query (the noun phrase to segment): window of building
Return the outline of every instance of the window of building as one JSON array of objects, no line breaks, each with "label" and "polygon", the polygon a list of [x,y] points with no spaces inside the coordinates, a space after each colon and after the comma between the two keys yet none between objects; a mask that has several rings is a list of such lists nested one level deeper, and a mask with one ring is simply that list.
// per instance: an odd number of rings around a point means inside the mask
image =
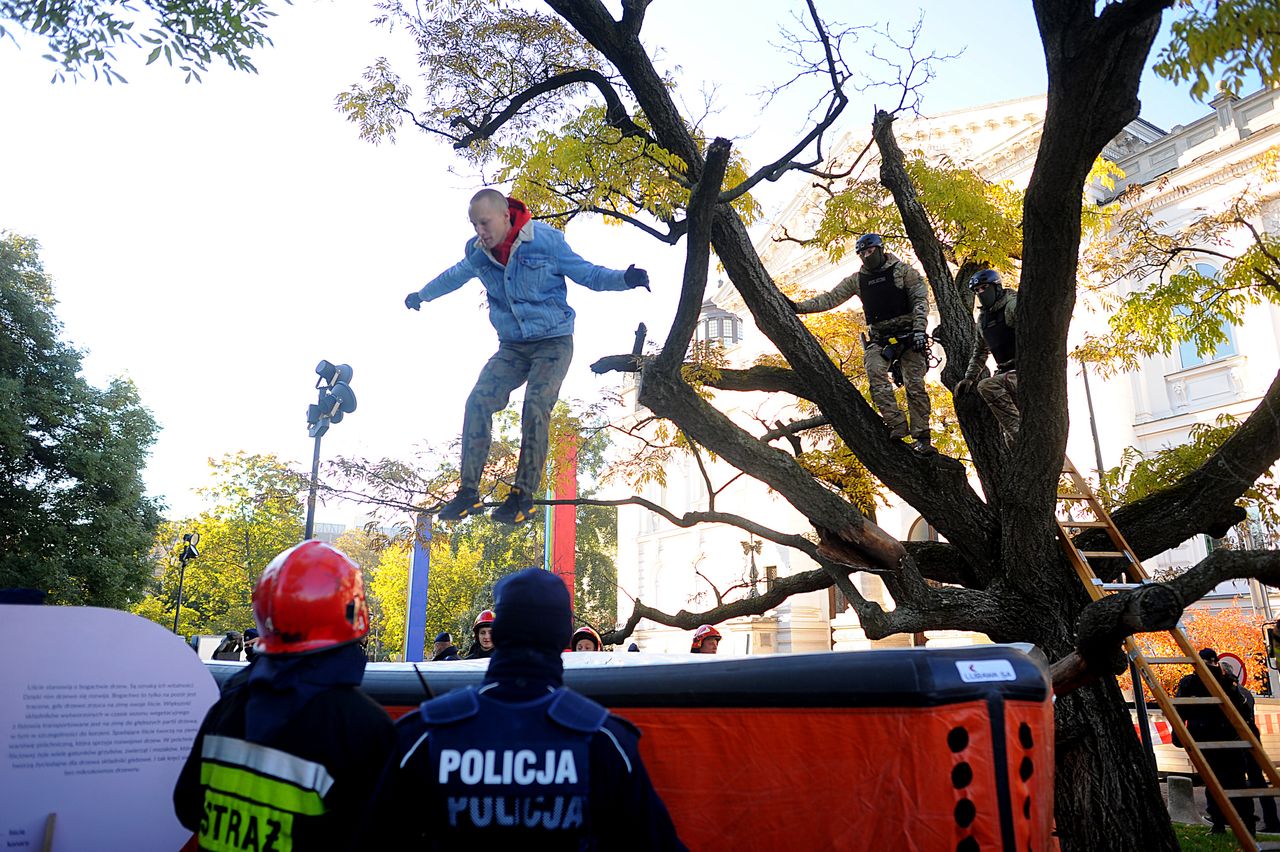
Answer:
[{"label": "window of building", "polygon": [[940,541],[940,537],[937,531],[922,517],[917,519],[910,529],[908,537],[908,541],[928,541],[935,542]]},{"label": "window of building", "polygon": [[743,324],[740,318],[719,308],[712,303],[707,302],[703,304],[703,311],[695,331],[694,342],[716,344],[727,347],[740,343],[743,335]]},{"label": "window of building", "polygon": [[[1196,341],[1186,341],[1180,344],[1178,348],[1181,367],[1186,369],[1219,360],[1237,354],[1233,330],[1229,322],[1223,319],[1222,330],[1225,336],[1225,340],[1218,344],[1213,352],[1202,355],[1197,351]],[[1198,273],[1206,278],[1216,278],[1219,273],[1217,268],[1207,263],[1195,263],[1194,268]],[[1179,311],[1185,315],[1187,309],[1183,308]]]},{"label": "window of building", "polygon": [[769,565],[765,567],[765,586],[766,592],[772,591],[775,585],[777,578],[777,565]]}]

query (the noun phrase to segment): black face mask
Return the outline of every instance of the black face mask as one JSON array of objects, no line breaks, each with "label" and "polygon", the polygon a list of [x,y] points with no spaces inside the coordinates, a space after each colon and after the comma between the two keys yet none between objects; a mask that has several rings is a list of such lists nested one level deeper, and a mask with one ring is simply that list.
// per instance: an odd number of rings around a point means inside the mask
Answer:
[{"label": "black face mask", "polygon": [[980,305],[984,308],[988,308],[992,307],[999,297],[1002,289],[989,283],[982,292],[978,293],[978,298]]}]

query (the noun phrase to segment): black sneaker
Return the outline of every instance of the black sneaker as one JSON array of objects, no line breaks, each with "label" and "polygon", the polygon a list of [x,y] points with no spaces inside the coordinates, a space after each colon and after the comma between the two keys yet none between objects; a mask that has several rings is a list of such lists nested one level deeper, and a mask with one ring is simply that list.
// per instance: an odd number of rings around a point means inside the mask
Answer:
[{"label": "black sneaker", "polygon": [[436,515],[437,519],[443,521],[457,521],[472,515],[484,513],[484,504],[475,489],[463,489],[459,490],[453,499],[444,505]]},{"label": "black sneaker", "polygon": [[513,525],[518,525],[533,515],[533,499],[519,488],[512,488],[503,503],[491,513],[491,518],[496,522]]},{"label": "black sneaker", "polygon": [[931,443],[931,435],[924,435],[913,438],[913,443],[910,445],[912,450],[922,455],[931,455],[937,452]]}]

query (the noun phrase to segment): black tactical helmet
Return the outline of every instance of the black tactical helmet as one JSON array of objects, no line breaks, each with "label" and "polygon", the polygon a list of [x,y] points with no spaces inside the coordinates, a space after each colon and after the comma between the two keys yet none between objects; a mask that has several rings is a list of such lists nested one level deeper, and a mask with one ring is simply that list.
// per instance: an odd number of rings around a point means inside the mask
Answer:
[{"label": "black tactical helmet", "polygon": [[879,234],[869,233],[859,237],[855,245],[855,253],[859,253],[869,247],[883,247],[883,239]]},{"label": "black tactical helmet", "polygon": [[968,286],[971,290],[975,291],[982,284],[993,285],[998,289],[1002,289],[1002,283],[999,273],[993,269],[983,269],[976,273],[969,279]]}]

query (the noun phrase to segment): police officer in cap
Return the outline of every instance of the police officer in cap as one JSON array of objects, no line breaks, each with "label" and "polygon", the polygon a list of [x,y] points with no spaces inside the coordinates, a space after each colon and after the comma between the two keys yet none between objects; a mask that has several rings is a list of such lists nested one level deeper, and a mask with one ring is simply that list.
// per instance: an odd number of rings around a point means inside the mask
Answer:
[{"label": "police officer in cap", "polygon": [[[855,249],[862,261],[861,270],[843,279],[832,291],[794,305],[796,312],[802,314],[830,311],[857,295],[862,303],[870,338],[864,338],[864,362],[872,399],[890,429],[891,438],[899,440],[911,435],[916,451],[933,453],[930,434],[930,401],[925,385],[925,376],[928,370],[928,337],[926,332],[929,307],[928,288],[923,276],[913,267],[884,250],[882,237],[877,234],[865,234],[856,241]],[[895,363],[900,365],[902,383],[906,387],[909,421],[899,408],[889,376]]]},{"label": "police officer in cap", "polygon": [[397,724],[397,747],[377,787],[368,823],[369,832],[378,835],[368,848],[395,849],[683,850],[666,808],[652,787],[639,753],[637,729],[602,706],[562,686],[562,653],[573,633],[568,593],[560,578],[534,567],[504,577],[495,588],[494,652],[481,687],[456,690],[425,703]]},{"label": "police officer in cap", "polygon": [[265,570],[253,593],[253,611],[260,635],[256,644],[260,654],[239,686],[228,690],[208,712],[174,790],[174,807],[180,822],[195,833],[201,850],[256,849],[303,850],[364,848],[356,831],[372,787],[393,748],[395,732],[387,713],[360,690],[367,656],[359,641],[368,631],[368,614],[360,569],[340,551],[314,539],[279,554]]},{"label": "police officer in cap", "polygon": [[[992,411],[1010,442],[1016,437],[1020,426],[1020,416],[1017,404],[1016,339],[1016,293],[1003,288],[999,273],[991,269],[978,271],[967,284],[977,297],[980,308],[978,323],[980,332],[964,378],[956,387],[955,396],[968,392],[977,380],[977,392]],[[985,367],[989,354],[996,359],[996,373],[978,381],[978,376]]]}]

